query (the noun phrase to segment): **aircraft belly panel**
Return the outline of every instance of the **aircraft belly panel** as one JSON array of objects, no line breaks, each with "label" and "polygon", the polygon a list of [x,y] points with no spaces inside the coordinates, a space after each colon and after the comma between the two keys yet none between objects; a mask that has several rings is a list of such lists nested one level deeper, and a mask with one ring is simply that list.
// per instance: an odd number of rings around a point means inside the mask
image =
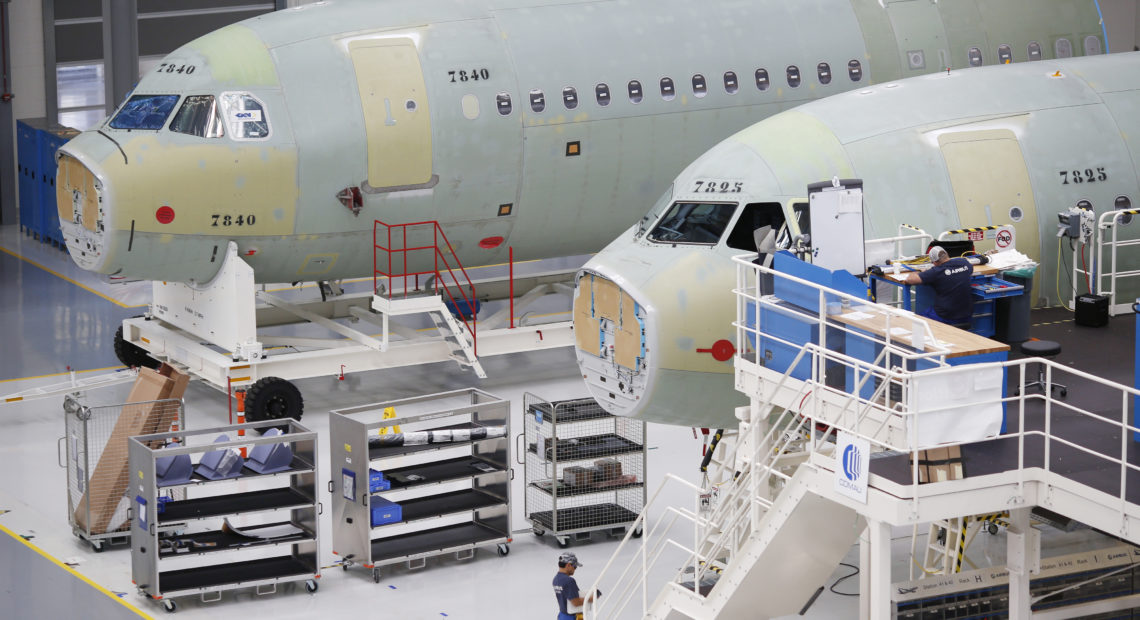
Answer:
[{"label": "aircraft belly panel", "polygon": [[377,38],[352,41],[349,46],[358,84],[368,143],[368,185],[375,189],[404,187],[428,184],[432,176],[432,128],[424,78],[415,44],[411,38]]}]

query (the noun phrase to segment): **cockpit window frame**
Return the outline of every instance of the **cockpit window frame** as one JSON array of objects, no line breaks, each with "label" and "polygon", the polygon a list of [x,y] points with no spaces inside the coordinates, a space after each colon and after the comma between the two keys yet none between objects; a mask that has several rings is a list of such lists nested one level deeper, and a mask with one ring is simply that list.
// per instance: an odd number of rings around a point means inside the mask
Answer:
[{"label": "cockpit window frame", "polygon": [[[107,128],[124,131],[160,131],[166,127],[174,111],[182,97],[176,94],[144,93],[138,93],[132,92],[125,101],[107,123]],[[115,126],[121,117],[126,114],[134,101],[139,100],[150,100],[164,98],[168,104],[161,121],[156,127],[149,126]],[[148,112],[147,117],[154,113]]]},{"label": "cockpit window frame", "polygon": [[[224,91],[219,94],[218,98],[222,111],[224,124],[227,136],[232,140],[243,142],[257,142],[269,140],[273,135],[273,125],[268,117],[267,105],[261,98],[248,91]],[[248,97],[260,106],[261,121],[230,120],[229,116],[232,111],[226,101],[229,96]],[[236,124],[252,123],[263,122],[267,130],[264,136],[246,137],[244,133],[235,129]],[[239,111],[248,111],[245,107]]]},{"label": "cockpit window frame", "polygon": [[[199,94],[197,95],[187,95],[182,98],[177,110],[167,125],[167,129],[173,133],[209,139],[220,139],[226,136],[225,123],[220,112],[220,102],[213,94]],[[189,110],[188,106],[196,105],[198,101],[208,98],[212,106],[212,124],[207,117],[200,118],[196,116],[193,120],[196,124],[191,127],[192,131],[185,131],[176,128],[176,124],[184,113]],[[202,120],[207,120],[207,124],[200,126]]]},{"label": "cockpit window frame", "polygon": [[[697,199],[693,200],[683,198],[671,201],[663,213],[645,235],[645,239],[651,243],[662,245],[682,245],[714,247],[721,243],[726,231],[733,220],[739,206],[739,202],[729,201],[705,201]],[[719,231],[705,226],[705,232],[711,236],[711,241],[700,241],[688,240],[684,238],[686,233],[665,226],[666,221],[672,218],[682,218],[678,224],[686,222],[692,215],[691,211],[683,216],[679,213],[674,215],[674,209],[682,205],[691,205],[701,206],[708,205],[725,208],[728,212],[722,219]],[[661,229],[681,235],[680,237],[669,239],[654,237]]]}]

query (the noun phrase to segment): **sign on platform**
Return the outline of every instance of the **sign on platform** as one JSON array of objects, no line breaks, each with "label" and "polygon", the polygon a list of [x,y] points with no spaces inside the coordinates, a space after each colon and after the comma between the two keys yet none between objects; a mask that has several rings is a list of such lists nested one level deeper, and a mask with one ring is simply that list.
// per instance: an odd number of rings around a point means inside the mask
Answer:
[{"label": "sign on platform", "polygon": [[870,446],[869,441],[847,433],[841,431],[837,432],[837,449],[838,461],[835,473],[835,491],[865,504],[867,500],[869,469]]}]

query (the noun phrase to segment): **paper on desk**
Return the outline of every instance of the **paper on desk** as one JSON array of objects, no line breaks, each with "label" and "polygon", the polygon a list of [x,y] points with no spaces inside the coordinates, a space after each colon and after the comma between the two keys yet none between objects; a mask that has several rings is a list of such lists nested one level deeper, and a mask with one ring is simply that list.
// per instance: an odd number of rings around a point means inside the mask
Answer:
[{"label": "paper on desk", "polygon": [[899,327],[892,327],[890,330],[890,334],[896,336],[909,336],[912,334],[912,330],[907,328]]},{"label": "paper on desk", "polygon": [[846,314],[842,315],[844,319],[853,320],[862,320],[872,318],[873,315],[857,311],[853,311]]}]

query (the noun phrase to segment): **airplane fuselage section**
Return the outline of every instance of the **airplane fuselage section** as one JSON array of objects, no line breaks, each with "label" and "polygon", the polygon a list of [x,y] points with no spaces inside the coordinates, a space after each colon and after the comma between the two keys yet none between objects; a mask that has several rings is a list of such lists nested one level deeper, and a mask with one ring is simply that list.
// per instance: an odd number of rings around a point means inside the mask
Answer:
[{"label": "airplane fuselage section", "polygon": [[[438,220],[463,264],[502,263],[513,246],[516,260],[592,252],[634,221],[689,161],[737,129],[805,101],[908,75],[971,65],[970,49],[986,50],[985,64],[993,64],[998,40],[1022,50],[1035,39],[1048,49],[1059,36],[1078,41],[1101,35],[1091,1],[1054,0],[1066,24],[1000,23],[985,14],[987,3],[941,3],[921,10],[869,0],[817,0],[806,2],[627,2],[504,3],[332,2],[267,15],[220,30],[176,51],[142,79],[124,107],[98,130],[86,132],[61,150],[60,217],[73,257],[85,269],[133,278],[204,282],[214,276],[227,243],[233,239],[261,282],[340,279],[373,273],[373,220],[394,224]],[[1041,11],[1039,3],[1027,3],[1027,14]]]}]

